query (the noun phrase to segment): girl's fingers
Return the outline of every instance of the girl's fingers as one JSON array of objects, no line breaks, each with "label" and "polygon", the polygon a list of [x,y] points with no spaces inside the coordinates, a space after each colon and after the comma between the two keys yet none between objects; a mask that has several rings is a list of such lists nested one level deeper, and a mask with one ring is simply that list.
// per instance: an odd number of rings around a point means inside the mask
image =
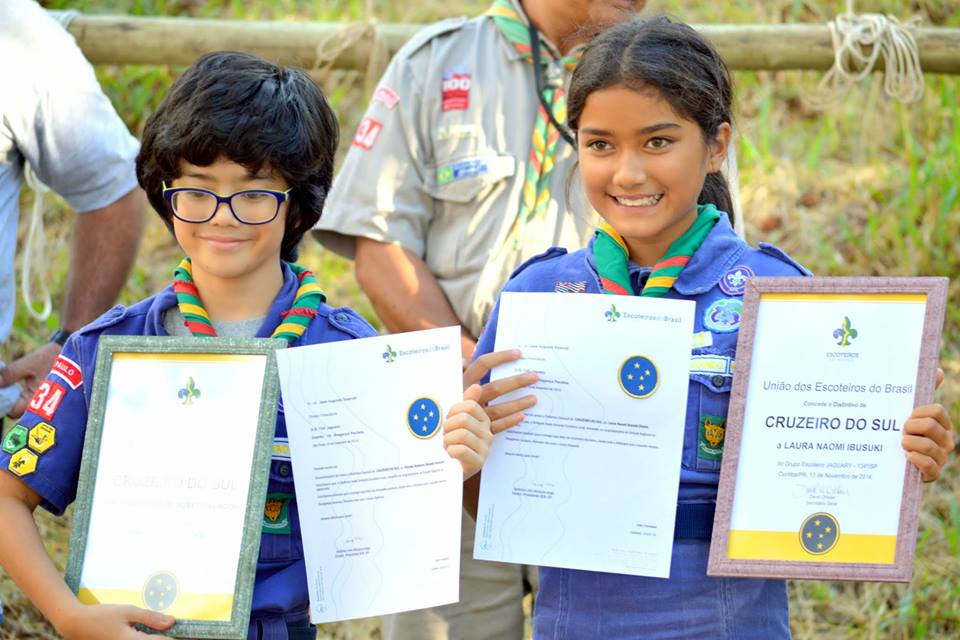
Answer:
[{"label": "girl's fingers", "polygon": [[463,469],[465,480],[478,472],[482,466],[484,458],[465,445],[455,444],[446,448],[449,456],[459,462]]},{"label": "girl's fingers", "polygon": [[494,434],[498,434],[521,423],[526,416],[522,413],[514,413],[491,423],[491,432]]},{"label": "girl's fingers", "polygon": [[445,433],[457,429],[467,428],[478,433],[486,430],[484,425],[490,420],[486,410],[475,401],[470,400],[466,400],[451,407],[443,429]]},{"label": "girl's fingers", "polygon": [[955,446],[954,432],[951,420],[945,408],[940,403],[916,407],[904,426],[904,433],[928,437],[941,447],[948,452],[953,450]]},{"label": "girl's fingers", "polygon": [[942,384],[944,380],[945,376],[943,369],[938,367],[936,374],[936,380],[935,389],[939,389]]},{"label": "girl's fingers", "polygon": [[483,394],[481,400],[481,404],[488,404],[498,398],[510,392],[535,384],[538,380],[538,375],[534,372],[526,372],[487,383],[483,387]]},{"label": "girl's fingers", "polygon": [[933,459],[928,456],[919,453],[915,451],[908,451],[906,456],[909,463],[917,467],[920,471],[924,482],[931,482],[935,480],[939,477],[942,467]]},{"label": "girl's fingers", "polygon": [[488,353],[479,357],[468,366],[464,372],[463,377],[464,388],[480,382],[488,372],[497,366],[518,360],[521,356],[521,351],[514,349]]},{"label": "girl's fingers", "polygon": [[492,422],[494,422],[510,415],[527,409],[537,404],[537,397],[533,395],[529,395],[522,398],[486,407],[486,412]]}]

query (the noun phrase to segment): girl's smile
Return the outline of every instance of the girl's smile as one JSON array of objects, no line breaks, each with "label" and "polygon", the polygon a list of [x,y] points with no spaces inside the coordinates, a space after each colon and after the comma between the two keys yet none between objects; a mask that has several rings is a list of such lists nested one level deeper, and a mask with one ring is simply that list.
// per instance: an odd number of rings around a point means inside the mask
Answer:
[{"label": "girl's smile", "polygon": [[580,168],[587,197],[595,209],[624,239],[630,251],[631,259],[643,265],[651,265],[664,255],[670,244],[686,231],[696,218],[698,197],[708,173],[719,171],[725,158],[730,132],[728,123],[720,127],[716,140],[705,143],[702,131],[697,123],[682,117],[653,89],[634,90],[621,84],[590,93],[579,119],[578,144]]}]

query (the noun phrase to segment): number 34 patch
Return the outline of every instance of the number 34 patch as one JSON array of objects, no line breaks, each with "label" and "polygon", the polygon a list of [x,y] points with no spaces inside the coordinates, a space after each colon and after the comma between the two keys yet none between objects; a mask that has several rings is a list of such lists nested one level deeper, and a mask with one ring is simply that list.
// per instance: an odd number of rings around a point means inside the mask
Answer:
[{"label": "number 34 patch", "polygon": [[58,408],[64,397],[66,392],[64,387],[48,380],[44,380],[40,385],[33,396],[28,406],[29,410],[37,414],[47,420],[52,420]]}]

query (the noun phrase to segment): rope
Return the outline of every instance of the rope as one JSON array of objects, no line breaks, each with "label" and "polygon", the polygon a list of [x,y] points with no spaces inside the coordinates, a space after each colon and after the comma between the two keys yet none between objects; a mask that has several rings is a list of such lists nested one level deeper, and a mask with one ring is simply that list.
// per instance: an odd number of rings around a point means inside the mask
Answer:
[{"label": "rope", "polygon": [[364,88],[367,96],[372,95],[389,62],[389,54],[386,41],[381,35],[377,22],[373,16],[372,0],[367,0],[365,7],[366,21],[347,25],[342,30],[319,43],[316,48],[316,57],[311,74],[320,85],[325,84],[336,60],[343,52],[366,40],[370,40],[370,53],[364,75]]},{"label": "rope", "polygon": [[806,98],[814,108],[823,109],[833,104],[846,94],[855,83],[864,79],[874,71],[878,61],[882,61],[884,68],[883,88],[887,95],[903,103],[916,102],[923,97],[925,87],[918,47],[911,30],[919,24],[921,18],[914,16],[902,24],[895,16],[872,13],[854,14],[853,0],[847,0],[845,13],[838,15],[836,19],[827,23],[830,30],[835,54],[833,66],[825,75],[814,92]]},{"label": "rope", "polygon": [[[20,288],[22,297],[29,314],[38,321],[43,322],[49,318],[52,308],[50,291],[42,272],[45,265],[45,246],[46,242],[43,217],[45,195],[50,189],[37,177],[30,163],[25,163],[24,168],[25,181],[34,194],[23,251]],[[36,279],[42,295],[43,305],[42,310],[36,311],[31,292],[31,283],[34,271],[41,275]]]}]

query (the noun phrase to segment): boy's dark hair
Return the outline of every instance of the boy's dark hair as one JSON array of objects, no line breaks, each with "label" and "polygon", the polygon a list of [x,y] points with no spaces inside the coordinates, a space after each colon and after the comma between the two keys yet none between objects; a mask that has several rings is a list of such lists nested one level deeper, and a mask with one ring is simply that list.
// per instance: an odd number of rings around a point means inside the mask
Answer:
[{"label": "boy's dark hair", "polygon": [[[673,22],[663,16],[647,20],[634,19],[610,28],[599,35],[590,43],[572,76],[568,97],[568,123],[575,132],[579,129],[579,120],[588,97],[593,92],[619,85],[639,91],[655,90],[681,116],[699,124],[705,143],[713,142],[722,123],[732,123],[732,85],[729,70],[714,47],[689,25]],[[733,204],[727,183],[720,172],[708,174],[698,200],[700,204],[713,203],[721,211],[732,212]]]},{"label": "boy's dark hair", "polygon": [[339,132],[336,118],[321,91],[306,73],[298,69],[284,68],[252,55],[236,52],[215,52],[201,56],[175,81],[157,109],[146,121],[136,165],[137,177],[151,204],[172,231],[173,217],[162,195],[162,186],[179,176],[180,159],[199,166],[209,166],[221,156],[246,167],[252,174],[267,164],[291,186],[281,253],[282,260],[295,261],[300,239],[318,220],[331,185]]}]

